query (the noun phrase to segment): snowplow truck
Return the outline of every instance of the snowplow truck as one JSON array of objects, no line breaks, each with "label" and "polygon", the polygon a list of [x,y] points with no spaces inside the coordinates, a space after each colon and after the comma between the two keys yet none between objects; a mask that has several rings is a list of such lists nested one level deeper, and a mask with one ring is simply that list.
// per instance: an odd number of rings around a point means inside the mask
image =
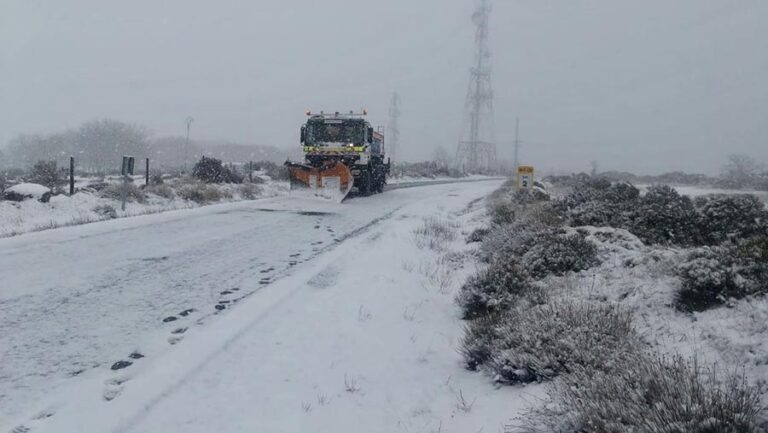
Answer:
[{"label": "snowplow truck", "polygon": [[303,147],[304,159],[302,163],[288,161],[284,164],[290,169],[291,190],[308,190],[314,196],[341,202],[354,188],[359,195],[365,196],[383,191],[390,168],[389,159],[385,163],[384,136],[373,128],[363,117],[368,113],[364,109],[362,113],[341,114],[337,112],[332,114],[306,112],[309,117],[306,123],[301,126],[300,140]]}]

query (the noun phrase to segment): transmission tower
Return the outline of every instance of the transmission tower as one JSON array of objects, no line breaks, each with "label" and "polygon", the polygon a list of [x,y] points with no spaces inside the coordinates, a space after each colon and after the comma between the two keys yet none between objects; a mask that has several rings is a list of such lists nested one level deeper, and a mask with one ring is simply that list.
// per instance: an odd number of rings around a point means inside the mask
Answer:
[{"label": "transmission tower", "polygon": [[469,127],[467,136],[462,136],[457,148],[457,165],[466,171],[473,172],[487,170],[496,159],[496,148],[493,142],[493,91],[491,86],[488,41],[488,22],[490,10],[489,0],[480,0],[478,7],[471,17],[476,28],[475,33],[475,62],[470,71],[470,77],[465,104],[469,119]]},{"label": "transmission tower", "polygon": [[400,102],[400,98],[397,92],[393,92],[389,112],[389,122],[386,139],[387,141],[387,150],[392,161],[396,161],[399,142],[399,125],[398,127],[400,112],[399,106]]}]

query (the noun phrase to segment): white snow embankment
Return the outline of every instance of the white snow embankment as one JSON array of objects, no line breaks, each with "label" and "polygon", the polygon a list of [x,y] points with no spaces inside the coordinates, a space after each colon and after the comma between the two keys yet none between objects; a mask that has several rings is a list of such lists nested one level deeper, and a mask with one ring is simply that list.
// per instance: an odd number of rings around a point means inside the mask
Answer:
[{"label": "white snow embankment", "polygon": [[[480,199],[499,185],[494,182],[445,187],[445,193],[410,203],[361,234],[347,240],[285,278],[279,279],[220,315],[177,346],[154,359],[141,360],[125,373],[104,373],[82,382],[43,411],[52,415],[26,423],[37,432],[254,432],[409,432],[426,431],[455,432],[498,431],[530,401],[539,398],[540,387],[494,389],[486,376],[465,371],[457,349],[463,329],[453,298],[463,276],[474,269],[460,232],[447,251],[437,252],[416,247],[412,231],[422,223],[424,217],[437,217],[462,225],[470,224],[482,212]],[[106,402],[103,395],[104,382],[115,384],[114,399]]]},{"label": "white snow embankment", "polygon": [[273,197],[287,194],[287,183],[269,181],[254,186],[254,196],[245,197],[236,185],[221,184],[208,186],[220,191],[221,198],[204,203],[184,199],[175,194],[171,197],[165,197],[149,192],[144,193],[143,202],[137,202],[132,199],[127,202],[125,210],[121,210],[121,201],[92,191],[81,191],[71,196],[60,194],[51,197],[49,202],[41,203],[38,199],[50,191],[45,186],[33,184],[19,184],[5,190],[34,198],[18,202],[0,200],[0,238],[50,229],[104,221],[114,219],[158,213],[174,210],[194,208],[215,204]]}]

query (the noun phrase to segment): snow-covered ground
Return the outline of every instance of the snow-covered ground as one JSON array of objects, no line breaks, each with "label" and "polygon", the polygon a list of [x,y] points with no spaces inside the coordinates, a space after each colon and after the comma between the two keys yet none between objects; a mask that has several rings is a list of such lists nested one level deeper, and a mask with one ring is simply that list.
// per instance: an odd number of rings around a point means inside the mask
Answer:
[{"label": "snow-covered ground", "polygon": [[[86,190],[70,196],[61,194],[51,197],[49,202],[43,203],[35,199],[30,199],[18,202],[0,200],[0,238],[31,232],[66,226],[76,225],[112,219],[157,213],[172,210],[200,207],[201,203],[184,199],[176,195],[170,198],[151,193],[145,193],[145,200],[141,202],[131,201],[127,202],[125,211],[121,210],[121,201],[115,198],[105,197],[95,192]],[[256,197],[261,198],[287,194],[288,186],[287,182],[278,182],[269,181],[252,187]],[[218,189],[223,194],[218,202],[229,202],[245,200],[251,198],[243,196],[240,185],[212,185],[209,187]],[[80,179],[80,184],[84,187],[89,183]],[[27,184],[20,185],[30,185],[45,189],[41,185]],[[34,196],[41,195],[39,190],[34,194],[28,194]],[[26,187],[25,191],[35,192]]]},{"label": "snow-covered ground", "polygon": [[[452,299],[459,282],[475,265],[462,238],[483,218],[483,198],[502,182],[488,181],[409,188],[335,204],[285,197],[208,206],[28,234],[0,240],[0,357],[0,431],[23,426],[19,431],[84,432],[136,431],[309,432],[315,431],[434,432],[499,431],[527,402],[539,399],[539,387],[494,389],[487,378],[464,370],[456,350],[463,327]],[[415,245],[413,231],[428,216],[451,222],[458,237],[445,250],[435,251]],[[126,369],[109,370],[116,361],[133,362]]]},{"label": "snow-covered ground", "polygon": [[[206,205],[190,200],[185,200],[176,194],[170,198],[161,196],[152,192],[146,192],[144,202],[128,201],[125,211],[121,210],[121,202],[117,199],[103,196],[93,191],[84,190],[71,196],[65,195],[58,195],[51,197],[50,202],[42,203],[36,199],[29,199],[22,202],[4,201],[0,200],[0,238],[31,232],[67,226],[83,224],[119,218],[150,214],[173,210],[194,208]],[[264,183],[255,185],[254,197],[243,196],[240,185],[209,185],[209,187],[218,189],[222,196],[215,203],[231,202],[289,195],[289,182],[268,180]],[[462,178],[432,178],[404,177],[388,179],[388,190],[406,187],[412,187],[430,184],[482,181],[495,178],[474,175]],[[48,190],[44,186],[32,184],[22,184],[10,188],[38,198]],[[81,189],[96,181],[92,178],[76,178],[76,188]],[[117,183],[119,179],[114,177],[103,179],[108,183]],[[142,184],[143,180],[136,176],[136,185]],[[173,185],[174,180],[170,180],[168,184]]]},{"label": "snow-covered ground", "polygon": [[388,177],[387,180],[387,184],[392,185],[412,183],[435,182],[439,182],[441,183],[450,182],[472,180],[484,180],[495,177],[492,177],[481,175],[470,175],[463,177],[436,177],[432,178],[424,177],[410,176]]}]

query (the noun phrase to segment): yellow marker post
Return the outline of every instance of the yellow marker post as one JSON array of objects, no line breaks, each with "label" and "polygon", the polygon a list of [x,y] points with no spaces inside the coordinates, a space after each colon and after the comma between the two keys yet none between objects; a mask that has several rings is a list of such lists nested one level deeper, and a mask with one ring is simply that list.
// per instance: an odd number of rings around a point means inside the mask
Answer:
[{"label": "yellow marker post", "polygon": [[534,181],[534,167],[530,166],[519,166],[517,172],[517,189],[529,189],[533,187]]}]

